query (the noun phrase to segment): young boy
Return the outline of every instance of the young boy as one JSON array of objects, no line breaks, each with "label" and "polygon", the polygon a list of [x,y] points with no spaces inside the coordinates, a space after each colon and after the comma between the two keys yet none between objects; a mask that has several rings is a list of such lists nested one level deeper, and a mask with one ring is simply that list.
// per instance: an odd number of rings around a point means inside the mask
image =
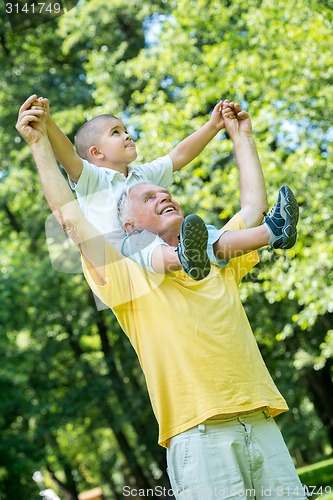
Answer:
[{"label": "young boy", "polygon": [[[205,125],[181,142],[167,155],[151,162],[133,168],[128,165],[137,158],[135,145],[121,120],[113,115],[100,115],[84,124],[76,134],[75,141],[78,155],[74,150],[70,141],[57,126],[49,114],[49,100],[32,95],[26,102],[26,108],[30,106],[39,117],[46,113],[48,135],[57,159],[64,167],[70,179],[71,187],[76,191],[79,203],[87,218],[121,250],[123,254],[138,262],[150,271],[161,273],[182,269],[195,280],[204,279],[210,272],[210,261],[223,267],[227,264],[228,259],[269,244],[275,248],[290,248],[295,243],[298,214],[297,202],[289,188],[285,187],[280,191],[278,203],[262,226],[248,230],[223,232],[217,240],[213,226],[207,227],[198,216],[192,215],[185,218],[180,235],[180,243],[176,248],[170,247],[159,237],[137,227],[126,235],[117,218],[117,205],[123,193],[138,182],[148,182],[165,188],[172,183],[172,172],[180,169],[194,159],[223,127],[225,119],[231,123],[233,119],[242,126],[247,133],[251,134],[251,125],[249,115],[236,104],[221,101],[215,106],[210,119]],[[159,216],[167,217],[172,211],[172,207],[167,206]],[[254,161],[259,161],[254,147],[252,152]],[[165,191],[166,199],[169,192]]]}]

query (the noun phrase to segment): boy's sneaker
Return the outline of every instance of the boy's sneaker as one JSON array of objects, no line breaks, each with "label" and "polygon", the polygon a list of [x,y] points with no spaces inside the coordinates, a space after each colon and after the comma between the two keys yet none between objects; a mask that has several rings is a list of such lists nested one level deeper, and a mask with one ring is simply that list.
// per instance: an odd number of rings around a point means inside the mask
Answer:
[{"label": "boy's sneaker", "polygon": [[268,243],[274,249],[280,248],[287,249],[293,247],[296,241],[297,234],[297,230],[296,228],[299,216],[299,211],[298,204],[294,195],[290,188],[288,186],[284,186],[279,190],[278,200],[277,202],[270,211],[268,215],[264,213],[265,219],[263,223],[269,231],[270,235]]},{"label": "boy's sneaker", "polygon": [[205,223],[200,217],[194,214],[189,214],[184,220],[181,227],[181,231],[179,237],[179,243],[176,249],[182,267],[185,273],[189,275],[193,279],[197,281],[201,280],[207,277],[210,271],[210,261],[207,254],[208,231]]}]

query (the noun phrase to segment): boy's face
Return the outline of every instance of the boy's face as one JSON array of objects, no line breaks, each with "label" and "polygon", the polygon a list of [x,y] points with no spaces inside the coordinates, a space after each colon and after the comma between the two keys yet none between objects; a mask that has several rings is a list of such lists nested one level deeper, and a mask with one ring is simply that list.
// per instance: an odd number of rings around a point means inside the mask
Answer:
[{"label": "boy's face", "polygon": [[178,203],[172,199],[170,193],[162,187],[151,184],[140,184],[131,189],[129,196],[132,203],[132,207],[133,221],[136,228],[141,229],[145,229],[164,238],[168,243],[168,239],[178,235],[183,219],[183,213]]},{"label": "boy's face", "polygon": [[120,119],[111,117],[100,126],[97,142],[95,145],[99,154],[103,155],[103,161],[107,166],[119,168],[126,166],[131,162],[135,160],[137,156],[136,148],[134,143],[127,131],[125,126]]}]

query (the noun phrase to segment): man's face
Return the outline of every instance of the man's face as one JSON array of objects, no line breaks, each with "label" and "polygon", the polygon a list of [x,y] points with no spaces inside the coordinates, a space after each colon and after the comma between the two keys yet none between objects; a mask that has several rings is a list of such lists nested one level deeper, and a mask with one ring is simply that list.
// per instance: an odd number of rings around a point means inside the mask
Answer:
[{"label": "man's face", "polygon": [[119,165],[126,165],[135,160],[137,156],[135,144],[128,133],[126,128],[122,121],[117,118],[111,117],[101,125],[96,146],[101,153],[103,153],[104,157],[110,164]]},{"label": "man's face", "polygon": [[131,189],[129,196],[132,208],[132,218],[135,228],[140,229],[145,229],[155,234],[157,234],[167,242],[171,239],[176,238],[179,233],[183,218],[183,213],[178,203],[172,199],[170,193],[164,188],[151,184],[140,184]]}]

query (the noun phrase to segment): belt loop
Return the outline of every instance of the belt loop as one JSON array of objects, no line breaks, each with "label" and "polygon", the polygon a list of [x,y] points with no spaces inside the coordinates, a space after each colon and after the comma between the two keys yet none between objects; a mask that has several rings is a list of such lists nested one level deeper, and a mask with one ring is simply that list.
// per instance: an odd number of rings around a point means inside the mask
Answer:
[{"label": "belt loop", "polygon": [[270,420],[271,418],[271,416],[267,409],[263,410],[263,412],[264,416],[265,414],[266,420]]},{"label": "belt loop", "polygon": [[206,434],[206,425],[204,424],[200,424],[198,425],[198,429],[200,433],[201,434]]}]

